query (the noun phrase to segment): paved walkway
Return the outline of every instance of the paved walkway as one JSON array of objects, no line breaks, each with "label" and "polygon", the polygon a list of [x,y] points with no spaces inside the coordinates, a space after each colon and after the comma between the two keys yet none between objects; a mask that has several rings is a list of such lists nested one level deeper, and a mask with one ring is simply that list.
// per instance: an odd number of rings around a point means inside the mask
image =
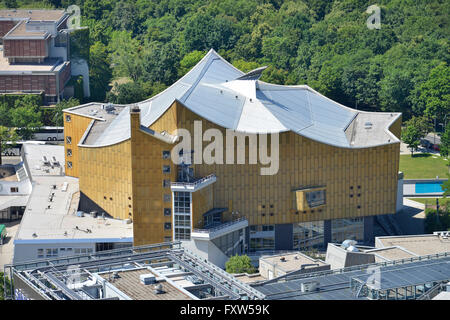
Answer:
[{"label": "paved walkway", "polygon": [[[427,153],[434,154],[439,156],[440,155],[439,151],[434,150],[425,148],[426,147],[419,146],[417,151],[414,151],[414,154],[423,153]],[[411,151],[410,150],[405,143],[401,142],[400,147],[400,153],[401,155],[406,154],[411,155]]]},{"label": "paved walkway", "polygon": [[1,223],[6,225],[7,235],[6,239],[3,245],[0,245],[0,272],[3,272],[3,268],[5,264],[9,264],[13,262],[12,261],[14,251],[14,247],[13,242],[16,232],[17,232],[20,225],[20,220],[16,220],[16,221],[5,223]]}]

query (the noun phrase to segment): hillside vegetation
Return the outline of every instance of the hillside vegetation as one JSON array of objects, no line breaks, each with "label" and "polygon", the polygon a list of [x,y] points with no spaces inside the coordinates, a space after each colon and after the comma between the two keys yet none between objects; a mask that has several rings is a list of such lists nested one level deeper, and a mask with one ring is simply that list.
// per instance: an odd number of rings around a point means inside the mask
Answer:
[{"label": "hillside vegetation", "polygon": [[[369,29],[366,22],[371,14],[365,11],[374,1],[350,0],[331,1],[321,0],[287,1],[239,0],[163,0],[159,1],[139,0],[57,0],[36,2],[7,0],[5,4],[23,7],[53,7],[64,8],[73,3],[81,8],[81,24],[90,27],[90,63],[92,100],[125,103],[138,101],[150,97],[170,85],[189,70],[212,47],[244,72],[267,64],[262,80],[280,84],[306,84],[332,99],[353,108],[372,111],[396,111],[404,113],[403,119],[409,119],[412,115],[435,117],[440,121],[449,113],[450,103],[449,84],[450,80],[449,59],[449,33],[448,17],[450,2],[445,0],[381,0],[376,2],[381,10],[381,29]],[[110,93],[115,78],[132,80],[119,82]]]}]

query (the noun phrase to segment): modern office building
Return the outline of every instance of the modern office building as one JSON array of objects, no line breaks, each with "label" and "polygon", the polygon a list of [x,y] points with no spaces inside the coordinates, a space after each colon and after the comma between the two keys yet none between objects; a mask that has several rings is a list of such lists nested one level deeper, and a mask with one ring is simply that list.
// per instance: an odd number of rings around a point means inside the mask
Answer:
[{"label": "modern office building", "polygon": [[[245,73],[235,68],[211,49],[202,60],[172,86],[156,96],[133,105],[119,105],[91,103],[64,110],[65,156],[65,171],[67,175],[79,178],[80,192],[80,210],[104,212],[112,217],[133,220],[134,245],[140,245],[178,239],[187,247],[220,265],[231,255],[262,250],[291,250],[325,246],[329,242],[339,242],[350,238],[362,241],[373,241],[373,216],[384,214],[394,214],[396,210],[401,120],[401,114],[368,112],[351,109],[329,99],[307,86],[286,86],[270,84],[259,80],[264,68]],[[211,150],[212,141],[216,142],[223,136],[223,146],[214,150],[215,162],[202,161],[202,155]],[[273,161],[264,161],[262,143],[266,137],[270,150],[279,150],[279,158],[272,151]],[[173,154],[182,156],[183,161],[174,163]],[[191,138],[184,138],[182,129],[186,129]],[[261,144],[254,148],[253,141]]]},{"label": "modern office building", "polygon": [[[64,90],[72,75],[79,74],[72,67],[70,56],[69,30],[67,24],[69,16],[64,10],[23,10],[14,9],[10,10],[0,10],[0,41],[1,45],[0,62],[0,94],[20,93],[25,94],[44,94],[44,103],[49,104],[58,102],[63,97],[71,94]],[[89,82],[88,76],[84,75],[84,82]]]}]

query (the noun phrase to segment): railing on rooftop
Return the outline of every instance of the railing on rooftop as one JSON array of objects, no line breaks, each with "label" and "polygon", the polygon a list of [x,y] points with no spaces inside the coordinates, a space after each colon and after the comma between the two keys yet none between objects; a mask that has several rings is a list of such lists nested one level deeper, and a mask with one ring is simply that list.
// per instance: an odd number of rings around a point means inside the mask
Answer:
[{"label": "railing on rooftop", "polygon": [[173,186],[184,187],[190,187],[194,188],[202,183],[206,182],[215,178],[216,178],[216,176],[215,174],[211,174],[209,175],[192,182],[172,182],[171,184],[172,188]]},{"label": "railing on rooftop", "polygon": [[192,233],[212,233],[240,222],[242,222],[248,220],[244,217],[242,217],[235,220],[224,223],[212,228],[204,229],[193,229]]},{"label": "railing on rooftop", "polygon": [[117,249],[101,251],[93,253],[68,256],[51,259],[45,259],[30,260],[22,263],[18,263],[4,266],[5,271],[7,267],[10,267],[19,270],[25,270],[34,268],[49,267],[54,267],[63,264],[68,264],[78,262],[82,262],[93,261],[104,258],[108,258],[116,256],[123,256],[133,254],[147,253],[151,250],[160,249],[158,250],[180,248],[182,242],[178,241],[150,245],[147,245],[132,247],[121,248]]},{"label": "railing on rooftop", "polygon": [[450,257],[450,252],[441,253],[435,254],[396,260],[387,262],[383,262],[371,264],[366,264],[343,268],[339,269],[316,272],[305,274],[297,274],[293,275],[290,273],[262,282],[257,285],[266,284],[286,281],[291,280],[296,280],[308,278],[318,277],[328,275],[338,274],[355,271],[359,271],[364,270],[369,267],[382,267],[391,266],[408,263],[430,260],[443,258],[446,257]]}]

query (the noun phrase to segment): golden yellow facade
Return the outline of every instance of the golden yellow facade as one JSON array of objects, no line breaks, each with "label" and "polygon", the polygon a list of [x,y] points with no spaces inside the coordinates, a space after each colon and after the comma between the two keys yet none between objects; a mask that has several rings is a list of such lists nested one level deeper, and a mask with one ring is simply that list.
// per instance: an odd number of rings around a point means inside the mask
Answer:
[{"label": "golden yellow facade", "polygon": [[[217,180],[212,185],[192,194],[192,227],[201,227],[202,214],[213,208],[229,208],[223,215],[229,218],[232,211],[246,217],[250,225],[279,224],[369,216],[381,214],[395,213],[400,144],[396,143],[361,149],[339,148],[314,141],[292,132],[284,132],[279,134],[279,172],[272,176],[262,176],[259,169],[266,166],[249,164],[247,152],[245,164],[193,164],[194,175],[199,178],[215,173]],[[168,182],[177,180],[177,166],[169,159],[162,158],[163,151],[170,151],[174,145],[165,142],[140,129],[139,112],[131,113],[131,139],[116,145],[96,148],[79,147],[79,164],[80,190],[115,218],[133,218],[134,245],[162,242],[172,236],[173,228],[165,228],[165,224],[173,222],[172,194]],[[194,121],[201,121],[203,132],[210,128],[219,129],[226,137],[226,130],[194,113],[178,102],[174,102],[172,106],[156,121],[149,128],[153,130],[173,134],[178,127],[190,130],[193,139]],[[295,190],[317,187],[322,185],[326,191],[326,206],[300,211],[297,207]],[[82,122],[66,133],[74,135],[89,122]],[[396,136],[402,120],[398,120],[391,127]],[[171,208],[171,215],[163,214],[166,208]],[[170,172],[164,173],[163,166],[170,166]],[[202,142],[204,148],[211,142]]]},{"label": "golden yellow facade", "polygon": [[79,181],[80,191],[109,214],[115,218],[124,219],[132,218],[132,189],[131,160],[130,156],[131,144],[130,140],[116,144],[100,148],[84,147],[79,147],[79,161],[78,165],[79,169]]},{"label": "golden yellow facade", "polygon": [[[131,152],[129,156],[131,160],[132,171],[133,211],[133,229],[134,245],[141,245],[162,242],[167,238],[172,238],[172,228],[165,228],[165,223],[172,223],[172,215],[169,216],[164,214],[164,208],[172,209],[172,195],[170,187],[170,182],[176,181],[176,168],[170,159],[163,159],[163,151],[170,151],[173,146],[162,141],[139,129],[140,125],[139,117],[139,113],[131,113]],[[166,173],[163,172],[163,166],[170,166],[170,172]]]},{"label": "golden yellow facade", "polygon": [[[68,113],[64,112],[64,124],[65,158],[65,174],[68,176],[79,177],[79,151],[77,146],[93,119],[89,117],[85,116]],[[68,136],[71,139],[69,144],[67,140]],[[68,120],[67,116],[71,117],[69,122]],[[67,164],[71,161],[71,167]]]}]

